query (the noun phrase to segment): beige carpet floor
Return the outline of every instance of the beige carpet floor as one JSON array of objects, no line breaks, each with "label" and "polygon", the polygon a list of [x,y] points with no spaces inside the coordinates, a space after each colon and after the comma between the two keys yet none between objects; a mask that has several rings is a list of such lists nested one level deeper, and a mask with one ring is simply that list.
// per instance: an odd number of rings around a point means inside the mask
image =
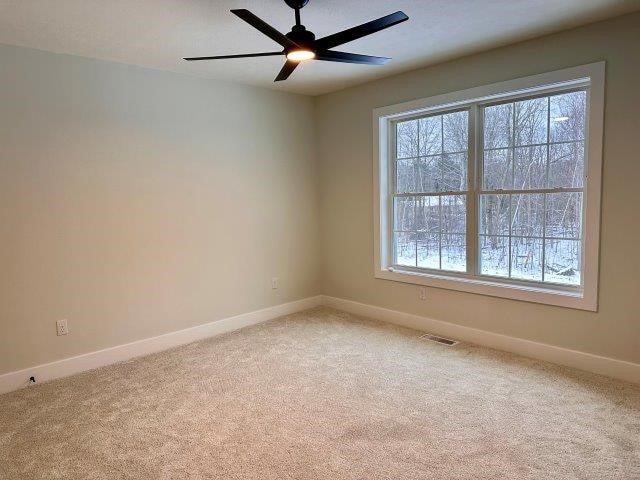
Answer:
[{"label": "beige carpet floor", "polygon": [[589,374],[470,345],[446,347],[417,338],[420,332],[368,320],[321,307],[171,350],[0,396],[0,479],[530,479],[640,479],[640,387]]}]

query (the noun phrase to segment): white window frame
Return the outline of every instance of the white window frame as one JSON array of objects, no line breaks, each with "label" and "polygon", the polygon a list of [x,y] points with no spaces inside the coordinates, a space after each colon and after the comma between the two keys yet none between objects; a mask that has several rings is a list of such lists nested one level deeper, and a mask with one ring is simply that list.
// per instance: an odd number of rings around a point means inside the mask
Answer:
[{"label": "white window frame", "polygon": [[[598,311],[598,280],[602,157],[605,77],[605,61],[590,64],[487,85],[375,109],[373,113],[374,189],[374,269],[376,278],[433,287],[591,311]],[[566,287],[509,279],[498,279],[447,272],[431,271],[393,266],[392,212],[393,152],[395,123],[402,119],[469,107],[478,109],[480,104],[507,100],[525,96],[550,94],[559,90],[587,87],[586,137],[585,142],[585,176],[583,206],[583,237],[581,285],[577,287]],[[471,140],[478,137],[480,128],[472,114],[470,124],[470,168],[468,172],[469,188],[473,193],[468,198],[477,196],[477,174],[480,142]],[[473,240],[468,233],[467,250],[475,249],[477,231],[473,231]],[[471,205],[468,210],[476,207]]]}]

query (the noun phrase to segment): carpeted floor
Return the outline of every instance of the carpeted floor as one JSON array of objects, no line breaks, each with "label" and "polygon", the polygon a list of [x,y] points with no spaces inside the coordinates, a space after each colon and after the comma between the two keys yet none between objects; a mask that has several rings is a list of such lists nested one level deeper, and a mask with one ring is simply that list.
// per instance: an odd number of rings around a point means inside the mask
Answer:
[{"label": "carpeted floor", "polygon": [[471,345],[446,347],[418,338],[419,332],[360,318],[325,308],[318,308],[179,348],[0,396],[0,479],[12,479],[454,479],[640,479],[640,387]]}]

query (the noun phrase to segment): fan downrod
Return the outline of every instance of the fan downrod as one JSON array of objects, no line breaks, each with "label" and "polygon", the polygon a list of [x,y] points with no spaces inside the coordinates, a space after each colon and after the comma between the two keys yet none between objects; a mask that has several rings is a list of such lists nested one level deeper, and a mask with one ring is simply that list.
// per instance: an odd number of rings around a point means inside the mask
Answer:
[{"label": "fan downrod", "polygon": [[308,0],[285,0],[285,2],[290,8],[298,10],[299,9],[303,8],[310,1]]}]

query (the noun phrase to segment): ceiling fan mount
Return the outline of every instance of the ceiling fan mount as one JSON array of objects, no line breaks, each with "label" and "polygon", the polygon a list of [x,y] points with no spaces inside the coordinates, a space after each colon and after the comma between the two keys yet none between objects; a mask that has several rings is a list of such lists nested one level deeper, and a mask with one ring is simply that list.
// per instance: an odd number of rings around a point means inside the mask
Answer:
[{"label": "ceiling fan mount", "polygon": [[282,51],[202,57],[186,57],[187,61],[256,57],[282,55],[286,56],[287,61],[274,81],[286,80],[300,63],[305,60],[318,60],[348,63],[375,65],[386,64],[391,58],[356,54],[331,50],[335,47],[369,35],[408,20],[408,16],[401,11],[396,12],[377,19],[319,39],[301,23],[300,10],[308,4],[309,0],[285,0],[286,4],[295,10],[295,24],[287,34],[283,34],[246,9],[235,9],[231,12],[270,38],[282,47]]}]

